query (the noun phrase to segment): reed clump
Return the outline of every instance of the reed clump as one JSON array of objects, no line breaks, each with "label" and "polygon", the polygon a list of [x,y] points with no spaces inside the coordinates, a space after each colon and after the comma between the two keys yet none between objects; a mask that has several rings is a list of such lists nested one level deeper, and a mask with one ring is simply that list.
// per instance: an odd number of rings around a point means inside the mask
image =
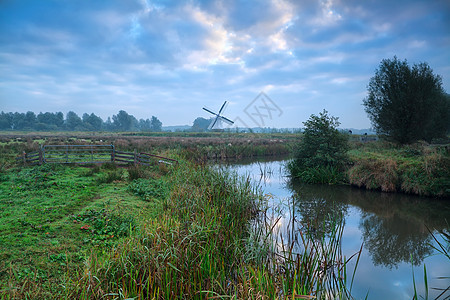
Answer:
[{"label": "reed clump", "polygon": [[385,192],[392,192],[396,191],[399,180],[397,162],[391,159],[363,159],[357,161],[353,167],[348,171],[348,175],[350,183],[359,187],[364,187],[367,189],[380,189]]}]

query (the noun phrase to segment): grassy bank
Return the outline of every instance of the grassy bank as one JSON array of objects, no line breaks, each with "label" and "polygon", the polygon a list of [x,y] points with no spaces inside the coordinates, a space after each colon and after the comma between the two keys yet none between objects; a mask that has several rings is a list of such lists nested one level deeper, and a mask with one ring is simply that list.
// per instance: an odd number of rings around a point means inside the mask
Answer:
[{"label": "grassy bank", "polygon": [[[0,299],[173,299],[238,298],[283,299],[302,295],[324,297],[328,294],[339,295],[347,294],[344,258],[340,253],[340,223],[336,221],[336,233],[331,239],[303,234],[303,253],[293,253],[289,244],[285,250],[275,255],[271,231],[275,225],[265,219],[264,198],[246,179],[196,164],[184,158],[189,156],[189,149],[167,150],[157,153],[179,159],[179,164],[174,166],[158,165],[142,168],[120,168],[111,164],[87,167],[47,165],[32,167],[18,167],[8,161],[20,147],[33,147],[33,142],[16,142],[3,145],[2,157],[4,164],[0,173]],[[262,224],[258,229],[251,225],[256,220]]]},{"label": "grassy bank", "polygon": [[352,144],[352,149],[348,152],[352,163],[348,171],[348,183],[368,189],[378,189],[385,192],[401,192],[427,196],[446,197],[450,197],[450,157],[448,146],[432,146],[418,143],[414,145],[404,146],[399,146],[389,143],[380,141],[363,144],[359,143]]}]

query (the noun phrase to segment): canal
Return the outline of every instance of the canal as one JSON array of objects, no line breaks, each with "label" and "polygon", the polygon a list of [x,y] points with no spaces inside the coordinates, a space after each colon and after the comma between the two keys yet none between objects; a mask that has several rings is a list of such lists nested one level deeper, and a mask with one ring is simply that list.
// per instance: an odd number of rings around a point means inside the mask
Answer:
[{"label": "canal", "polygon": [[[326,234],[329,229],[326,225],[330,218],[344,217],[344,227],[341,246],[343,254],[348,257],[362,249],[351,293],[357,299],[364,299],[368,294],[368,299],[412,299],[414,294],[413,272],[418,296],[426,296],[424,273],[424,265],[426,268],[429,299],[449,299],[450,292],[450,259],[436,251],[439,242],[449,248],[443,234],[450,234],[450,201],[400,194],[364,190],[348,186],[306,185],[291,181],[287,175],[284,166],[287,160],[275,160],[273,161],[254,161],[233,163],[221,166],[239,174],[248,177],[261,188],[267,199],[270,212],[280,216],[276,226],[276,234],[283,237],[283,243],[291,243],[299,231],[305,228],[305,224]],[[356,257],[349,261],[347,269],[352,273],[356,263]],[[279,236],[276,243],[281,243]]]}]

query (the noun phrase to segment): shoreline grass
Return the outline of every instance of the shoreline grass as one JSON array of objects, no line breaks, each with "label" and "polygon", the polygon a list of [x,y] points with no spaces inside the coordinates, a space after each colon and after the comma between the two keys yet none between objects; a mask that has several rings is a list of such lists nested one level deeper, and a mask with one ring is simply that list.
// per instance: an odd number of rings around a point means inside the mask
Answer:
[{"label": "shoreline grass", "polygon": [[450,198],[450,157],[448,145],[444,145],[432,146],[418,143],[413,145],[403,146],[399,146],[386,142],[377,142],[375,143],[359,144],[353,145],[353,149],[349,151],[350,159],[354,164],[348,168],[348,180],[349,184],[368,189],[373,189],[380,190],[384,192],[400,192],[419,195],[446,198]]}]

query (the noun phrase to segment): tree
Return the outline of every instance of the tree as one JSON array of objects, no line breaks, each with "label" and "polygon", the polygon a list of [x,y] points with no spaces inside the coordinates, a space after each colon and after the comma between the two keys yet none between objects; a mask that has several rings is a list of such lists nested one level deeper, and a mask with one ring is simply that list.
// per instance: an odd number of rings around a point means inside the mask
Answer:
[{"label": "tree", "polygon": [[82,130],[82,127],[83,123],[81,119],[75,112],[71,111],[69,111],[66,115],[65,125],[66,129],[71,130]]},{"label": "tree", "polygon": [[64,116],[62,112],[52,113],[48,112],[44,113],[40,112],[37,116],[37,120],[38,124],[36,124],[38,130],[53,130],[62,129],[62,128],[64,124]]},{"label": "tree", "polygon": [[303,137],[298,146],[295,158],[288,166],[293,177],[297,177],[306,182],[311,183],[335,183],[343,179],[343,173],[346,162],[347,162],[348,136],[337,129],[340,124],[337,117],[329,116],[327,111],[323,110],[318,116],[314,115],[310,116],[309,120],[303,123],[305,127],[303,133]]},{"label": "tree", "polygon": [[142,131],[150,131],[151,129],[151,121],[148,119],[139,119],[139,130]]},{"label": "tree", "polygon": [[153,116],[152,115],[151,122],[151,131],[156,132],[161,132],[162,130],[162,123],[157,117]]},{"label": "tree", "polygon": [[196,132],[203,132],[207,130],[209,125],[211,122],[211,120],[210,119],[206,119],[202,117],[199,117],[194,120],[193,125],[191,129],[191,131]]},{"label": "tree", "polygon": [[117,115],[113,115],[112,119],[113,121],[113,125],[116,130],[123,131],[131,131],[133,126],[134,121],[135,119],[137,124],[138,122],[134,116],[130,115],[125,111],[121,109]]},{"label": "tree", "polygon": [[30,111],[29,111],[25,114],[24,123],[24,128],[30,130],[34,129],[37,119],[37,118],[34,112]]},{"label": "tree", "polygon": [[450,100],[443,90],[441,76],[433,74],[432,70],[427,63],[415,64],[410,68],[406,60],[401,61],[395,57],[391,59],[384,59],[376,71],[375,76],[371,78],[368,87],[368,95],[362,102],[376,132],[402,144],[410,143],[419,140],[430,141],[434,138],[444,137],[450,128]]},{"label": "tree", "polygon": [[90,115],[86,113],[84,113],[82,117],[83,123],[83,125],[86,130],[93,131],[97,131],[101,130],[103,124],[103,120],[99,117],[92,113]]},{"label": "tree", "polygon": [[6,113],[2,111],[0,114],[0,129],[3,130],[11,130],[12,128],[12,124],[13,114],[11,113]]}]

